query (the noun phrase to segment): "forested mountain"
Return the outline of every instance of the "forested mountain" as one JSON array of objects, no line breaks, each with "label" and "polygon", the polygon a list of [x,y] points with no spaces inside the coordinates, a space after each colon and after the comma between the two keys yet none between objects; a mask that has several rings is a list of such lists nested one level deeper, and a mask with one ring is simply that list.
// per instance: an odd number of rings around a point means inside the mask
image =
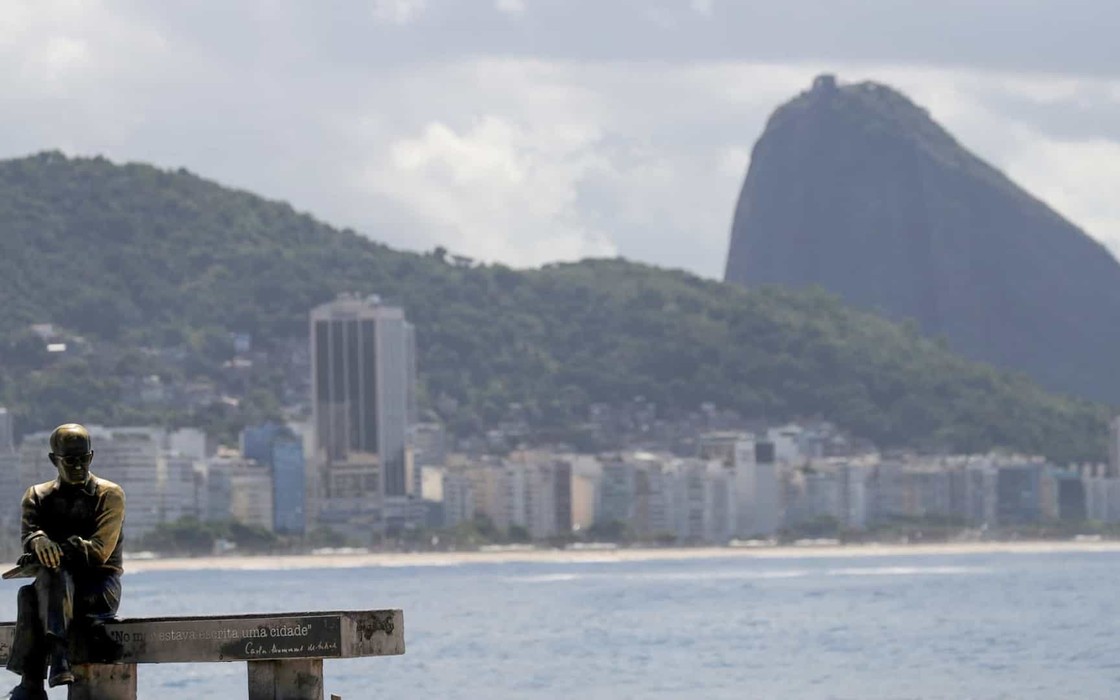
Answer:
[{"label": "forested mountain", "polygon": [[1113,403],[1120,402],[1120,322],[1120,265],[1108,250],[962,146],[920,108],[895,90],[873,83],[838,85],[831,76],[820,76],[811,89],[777,109],[757,143],[735,215],[725,279],[752,288],[772,284],[798,288],[820,286],[858,308],[878,312],[893,320],[914,319],[929,337],[945,337],[950,348],[966,356],[1029,375],[1051,390]]},{"label": "forested mountain", "polygon": [[[1105,408],[1048,394],[1026,379],[961,359],[909,327],[847,308],[825,292],[758,291],[620,260],[592,260],[528,270],[454,264],[439,250],[424,255],[399,252],[248,193],[230,190],[186,172],[45,154],[0,163],[0,399],[17,410],[23,430],[41,429],[66,418],[139,422],[158,418],[119,404],[122,382],[149,371],[152,355],[137,348],[168,348],[182,354],[181,379],[214,371],[227,357],[229,332],[251,333],[257,346],[306,342],[308,309],[344,291],[375,293],[402,305],[417,328],[422,396],[456,430],[467,433],[491,426],[513,402],[520,403],[536,428],[555,437],[579,429],[591,402],[621,403],[641,394],[667,410],[691,410],[707,400],[756,418],[822,417],[882,444],[966,450],[1005,446],[1071,461],[1103,457]],[[83,336],[99,350],[56,362],[44,361],[28,324],[50,322]],[[263,369],[241,406],[244,421],[277,407],[278,379]]]}]

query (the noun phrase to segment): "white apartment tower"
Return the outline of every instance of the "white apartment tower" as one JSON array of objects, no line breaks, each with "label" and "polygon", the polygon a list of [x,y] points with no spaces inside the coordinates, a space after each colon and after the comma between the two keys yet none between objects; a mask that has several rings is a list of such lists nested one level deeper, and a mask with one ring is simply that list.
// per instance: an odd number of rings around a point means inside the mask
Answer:
[{"label": "white apartment tower", "polygon": [[780,493],[773,455],[774,451],[772,443],[758,441],[748,434],[729,432],[725,433],[712,433],[702,436],[700,442],[700,456],[704,459],[718,460],[733,475],[734,487],[734,500],[733,513],[735,534],[740,537],[765,536],[772,535],[778,530],[780,517]]},{"label": "white apartment tower", "polygon": [[0,406],[0,454],[8,454],[15,451],[14,428],[12,415],[7,408]]},{"label": "white apartment tower", "polygon": [[21,498],[24,491],[31,484],[23,484],[20,479],[18,454],[15,448],[13,431],[12,414],[5,408],[0,406],[0,546],[18,542]]},{"label": "white apartment tower", "polygon": [[1110,422],[1108,436],[1108,466],[1107,477],[1112,478],[1120,478],[1120,416],[1115,416]]}]

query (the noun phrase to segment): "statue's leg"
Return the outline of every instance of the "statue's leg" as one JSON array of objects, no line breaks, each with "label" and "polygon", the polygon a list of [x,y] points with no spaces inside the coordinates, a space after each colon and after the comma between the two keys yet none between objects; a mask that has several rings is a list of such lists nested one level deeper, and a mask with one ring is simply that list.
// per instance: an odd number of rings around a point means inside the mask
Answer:
[{"label": "statue's leg", "polygon": [[34,584],[38,599],[40,621],[47,634],[65,640],[73,616],[74,608],[74,584],[72,575],[64,569],[53,570],[43,567],[38,573]]},{"label": "statue's leg", "polygon": [[69,641],[68,634],[74,611],[74,584],[72,575],[64,569],[52,570],[43,567],[39,572],[34,583],[38,600],[40,619],[48,641],[50,657],[50,672],[48,678],[48,684],[53,687],[60,684],[73,683],[73,678],[69,658]]},{"label": "statue's leg", "polygon": [[110,572],[106,573],[87,574],[80,577],[75,577],[74,582],[75,615],[88,619],[107,621],[114,620],[119,607],[121,595],[121,578],[120,574]]},{"label": "statue's leg", "polygon": [[6,667],[29,680],[36,679],[40,687],[46,672],[46,654],[45,641],[39,615],[39,609],[35,585],[26,585],[19,589],[17,597],[17,616],[13,641]]},{"label": "statue's leg", "polygon": [[114,620],[119,606],[121,594],[121,579],[119,574],[98,572],[75,577],[75,613],[74,624],[79,626],[73,630],[72,635],[77,634],[76,638],[85,642],[84,653],[90,662],[109,663],[118,661],[123,650],[122,645],[109,634],[105,627],[106,622]]}]

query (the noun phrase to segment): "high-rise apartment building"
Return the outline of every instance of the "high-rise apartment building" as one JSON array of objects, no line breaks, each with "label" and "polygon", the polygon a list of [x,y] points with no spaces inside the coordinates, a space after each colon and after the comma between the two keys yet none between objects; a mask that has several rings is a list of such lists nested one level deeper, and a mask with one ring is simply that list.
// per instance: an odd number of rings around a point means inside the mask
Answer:
[{"label": "high-rise apartment building", "polygon": [[759,441],[747,434],[732,432],[718,432],[702,435],[699,442],[699,455],[702,459],[719,461],[734,477],[733,532],[740,537],[768,536],[775,533],[779,527],[780,491],[774,461],[774,445],[766,441]]},{"label": "high-rise apartment building", "polygon": [[271,470],[265,466],[246,460],[236,465],[229,475],[230,491],[230,514],[234,520],[244,524],[272,531],[274,526],[273,478]]},{"label": "high-rise apartment building", "polygon": [[494,518],[495,525],[504,533],[514,526],[524,528],[532,539],[543,539],[559,535],[568,535],[572,532],[571,501],[572,468],[570,463],[551,454],[542,452],[517,452],[504,462],[505,514]]},{"label": "high-rise apartment building", "polygon": [[203,521],[222,522],[233,520],[246,525],[256,526],[270,531],[274,530],[273,472],[269,466],[243,456],[236,450],[222,448],[204,462],[202,471],[204,495],[200,509]]},{"label": "high-rise apartment building", "polygon": [[447,443],[445,430],[441,424],[429,423],[416,423],[410,426],[410,443],[412,447],[414,468],[412,476],[413,480],[412,493],[421,494],[422,471],[424,467],[440,467],[446,465],[447,451]]},{"label": "high-rise apartment building", "polygon": [[462,523],[471,521],[475,517],[476,507],[472,478],[465,468],[449,468],[443,472],[442,483],[443,526],[448,527],[454,527]]},{"label": "high-rise apartment building", "polygon": [[1110,478],[1120,478],[1120,416],[1116,416],[1110,422],[1108,436],[1108,451],[1109,455],[1107,477]]},{"label": "high-rise apartment building", "polygon": [[7,408],[0,406],[0,454],[9,454],[15,450],[14,430],[12,414]]},{"label": "high-rise apartment building", "polygon": [[297,437],[278,439],[272,447],[273,498],[274,504],[274,531],[283,534],[303,534],[305,530],[305,464],[302,441]]},{"label": "high-rise apartment building", "polygon": [[268,469],[271,473],[273,522],[269,527],[279,534],[303,534],[305,530],[305,464],[303,438],[288,426],[275,423],[245,427],[241,435],[241,455]]},{"label": "high-rise apartment building", "polygon": [[311,311],[310,334],[313,456],[308,475],[309,517],[321,520],[370,520],[386,525],[388,505],[407,497],[413,489],[407,452],[409,426],[416,422],[416,370],[414,329],[401,308],[383,304],[379,298],[344,295]]},{"label": "high-rise apartment building", "polygon": [[30,484],[24,484],[20,481],[18,453],[15,448],[13,431],[12,414],[6,409],[0,406],[0,551],[7,555],[14,550],[18,552],[20,508],[22,494]]}]

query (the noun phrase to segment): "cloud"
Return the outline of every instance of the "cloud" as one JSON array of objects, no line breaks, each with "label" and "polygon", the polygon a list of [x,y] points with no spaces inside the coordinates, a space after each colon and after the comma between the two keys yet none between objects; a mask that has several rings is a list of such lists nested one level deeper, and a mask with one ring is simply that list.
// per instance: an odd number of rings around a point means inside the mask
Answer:
[{"label": "cloud", "polygon": [[524,0],[494,0],[494,6],[496,10],[503,13],[513,15],[518,15],[523,14],[526,10],[526,5]]},{"label": "cloud", "polygon": [[426,0],[373,0],[373,6],[372,13],[375,20],[381,23],[397,25],[406,25],[416,20],[424,11],[427,5]]},{"label": "cloud", "polygon": [[598,135],[575,127],[552,129],[546,135],[525,124],[514,124],[498,116],[485,116],[461,132],[441,123],[430,123],[420,134],[396,140],[390,147],[388,160],[373,167],[365,180],[371,189],[407,204],[429,230],[445,236],[440,242],[455,251],[490,261],[496,260],[519,265],[538,265],[552,260],[614,255],[616,250],[606,234],[587,224],[577,208],[579,183],[588,172],[602,166],[590,147]]},{"label": "cloud", "polygon": [[7,68],[0,82],[10,96],[58,96],[95,76],[98,70],[111,67],[115,61],[113,51],[109,51],[112,41],[135,36],[132,27],[115,19],[98,4],[44,0],[35,10],[20,2],[4,9],[5,17],[0,26],[0,59]]},{"label": "cloud", "polygon": [[1031,191],[1058,211],[1070,217],[1116,253],[1120,251],[1120,209],[1116,202],[1116,191],[1120,178],[1120,143],[1098,139],[1079,141],[1064,141],[1046,138],[1032,130],[1020,127],[1016,135],[1024,146],[1016,150],[1006,166],[1009,174],[1022,182],[1028,182]]},{"label": "cloud", "polygon": [[725,177],[734,178],[742,178],[747,171],[751,156],[750,149],[745,146],[728,146],[722,150],[718,157],[718,172]]},{"label": "cloud", "polygon": [[89,58],[88,44],[83,40],[62,36],[52,38],[45,44],[41,60],[40,75],[48,80],[58,78],[86,64]]},{"label": "cloud", "polygon": [[693,12],[706,18],[712,16],[714,7],[714,0],[690,0],[689,5]]}]

